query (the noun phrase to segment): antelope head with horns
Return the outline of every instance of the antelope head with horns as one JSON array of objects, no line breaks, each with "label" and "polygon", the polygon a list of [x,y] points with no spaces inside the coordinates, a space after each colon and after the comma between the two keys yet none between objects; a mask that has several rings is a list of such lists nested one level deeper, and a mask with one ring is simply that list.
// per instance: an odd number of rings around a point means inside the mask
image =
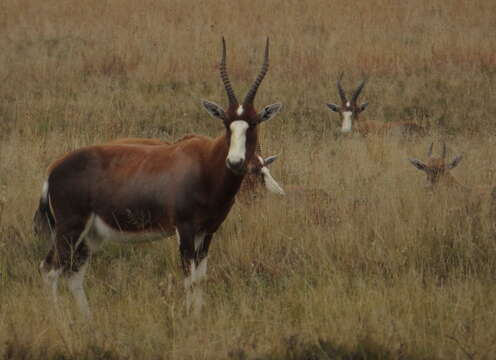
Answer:
[{"label": "antelope head with horns", "polygon": [[339,113],[342,122],[341,131],[343,133],[349,133],[353,131],[354,123],[356,124],[360,121],[359,116],[366,108],[369,104],[367,103],[358,104],[358,98],[362,91],[367,81],[366,77],[360,84],[352,93],[350,99],[348,99],[344,90],[341,84],[341,81],[343,77],[343,73],[341,73],[338,79],[337,83],[337,87],[339,95],[341,101],[341,105],[334,104],[330,103],[327,104],[328,108],[333,111]]},{"label": "antelope head with horns", "polygon": [[410,162],[418,169],[426,173],[429,188],[433,188],[438,186],[441,184],[445,184],[449,186],[459,186],[459,184],[450,173],[450,170],[456,167],[462,159],[462,156],[456,156],[452,161],[448,162],[446,160],[447,150],[445,142],[443,144],[441,157],[432,157],[433,147],[433,143],[430,144],[428,151],[428,161],[425,163],[417,159],[409,159]]},{"label": "antelope head with horns", "polygon": [[[227,167],[236,173],[241,174],[246,172],[246,155],[247,153],[246,144],[256,145],[258,141],[256,129],[257,125],[272,118],[281,110],[282,104],[278,103],[266,106],[262,111],[258,112],[255,110],[254,101],[258,88],[268,71],[269,41],[267,37],[265,52],[264,62],[261,70],[255,81],[245,97],[244,101],[240,104],[237,99],[230,82],[226,68],[226,54],[225,39],[222,37],[223,51],[222,60],[220,66],[221,77],[228,97],[229,105],[225,111],[221,106],[209,101],[203,100],[203,106],[212,117],[222,120],[227,131],[230,144],[229,151],[226,160]],[[249,149],[249,153],[253,154],[255,149]]]}]

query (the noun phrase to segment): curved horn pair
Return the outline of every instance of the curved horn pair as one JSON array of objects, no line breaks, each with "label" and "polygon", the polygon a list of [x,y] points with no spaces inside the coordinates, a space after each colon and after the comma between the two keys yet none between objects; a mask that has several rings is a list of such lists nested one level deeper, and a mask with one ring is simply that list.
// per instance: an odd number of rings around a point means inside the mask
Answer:
[{"label": "curved horn pair", "polygon": [[[338,79],[337,84],[339,95],[343,104],[347,102],[348,101],[344,90],[342,87],[341,82],[342,79],[344,74],[345,73],[341,72]],[[352,94],[351,101],[351,103],[356,103],[356,102],[368,79],[366,77]]]},{"label": "curved horn pair", "polygon": [[[443,161],[445,159],[447,154],[447,149],[446,144],[447,143],[443,142],[442,157]],[[427,154],[429,158],[432,157],[433,145],[433,143],[431,143],[428,149],[428,154]]]},{"label": "curved horn pair", "polygon": [[344,90],[341,85],[341,81],[343,77],[344,73],[342,71],[339,77],[337,82],[337,86],[339,94],[340,97],[343,104],[345,104],[347,101],[346,95]]},{"label": "curved horn pair", "polygon": [[[258,88],[265,76],[268,71],[269,65],[268,61],[269,53],[269,38],[267,38],[266,43],[264,62],[261,70],[255,81],[251,87],[244,100],[243,105],[252,105],[256,95]],[[227,73],[226,64],[226,49],[225,40],[222,36],[222,43],[223,47],[222,58],[220,66],[220,74],[226,90],[230,105],[237,105],[239,104],[233,90]]]},{"label": "curved horn pair", "polygon": [[229,103],[229,105],[237,105],[238,103],[237,99],[235,95],[229,79],[226,67],[226,46],[224,37],[222,37],[222,59],[220,65],[220,72],[221,78],[224,84],[225,89],[228,97]]},{"label": "curved horn pair", "polygon": [[354,92],[352,95],[351,103],[352,101],[352,103],[356,103],[356,102],[368,79],[366,78],[365,78]]}]

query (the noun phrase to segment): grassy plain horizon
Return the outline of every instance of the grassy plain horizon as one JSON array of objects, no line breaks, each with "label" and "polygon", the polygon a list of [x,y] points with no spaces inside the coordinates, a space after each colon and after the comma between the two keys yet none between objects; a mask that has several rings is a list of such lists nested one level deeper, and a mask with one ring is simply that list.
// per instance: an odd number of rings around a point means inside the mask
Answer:
[{"label": "grassy plain horizon", "polygon": [[[447,142],[449,157],[462,154],[464,159],[452,174],[469,188],[487,188],[487,195],[495,185],[496,71],[496,3],[489,0],[475,2],[466,0],[401,2],[384,0],[350,3],[346,1],[208,1],[55,1],[4,0],[0,6],[0,293],[0,359],[129,359],[133,358],[190,359],[491,359],[496,349],[496,246],[490,198],[443,191],[433,196],[424,191],[425,177],[407,161],[413,157],[425,160],[428,144]],[[286,197],[268,196],[249,206],[236,205],[214,239],[210,252],[206,307],[201,318],[185,315],[181,273],[175,239],[125,248],[109,244],[92,258],[85,286],[96,322],[88,326],[80,323],[68,292],[61,287],[62,312],[55,315],[43,292],[38,266],[48,246],[33,236],[31,222],[48,165],[69,150],[122,137],[158,137],[171,142],[191,132],[213,136],[222,132],[222,124],[209,117],[200,104],[201,99],[227,104],[218,69],[222,35],[227,39],[229,75],[240,99],[260,69],[266,35],[271,39],[269,72],[255,99],[258,107],[282,101],[283,112],[261,128],[263,155],[281,154],[270,170],[283,187],[300,186],[324,191],[329,195],[315,200],[289,193]],[[339,101],[335,85],[339,72],[344,72],[344,88],[351,89],[366,75],[370,79],[360,99],[370,104],[363,116],[376,121],[412,121],[430,128],[429,136],[413,143],[339,136],[339,117],[327,109],[325,103]]]}]

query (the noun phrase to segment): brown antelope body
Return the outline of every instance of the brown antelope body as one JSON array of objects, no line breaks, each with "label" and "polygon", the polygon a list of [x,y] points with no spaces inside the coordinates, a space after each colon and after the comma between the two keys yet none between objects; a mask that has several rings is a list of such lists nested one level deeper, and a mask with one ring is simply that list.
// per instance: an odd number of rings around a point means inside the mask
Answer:
[{"label": "brown antelope body", "polygon": [[[263,189],[271,193],[282,195],[286,195],[282,188],[272,176],[268,167],[273,162],[277,159],[277,156],[270,156],[264,159],[261,155],[261,151],[260,146],[257,146],[256,154],[248,161],[246,168],[246,174],[242,183],[238,196],[240,196],[244,202],[249,202],[260,195]],[[41,200],[38,209],[35,213],[33,222],[35,234],[41,237],[48,237],[52,234],[55,227],[55,220],[48,206]],[[159,139],[139,138],[124,138],[106,142],[105,145],[147,145],[151,146],[160,145],[170,145],[171,143],[163,141]],[[63,159],[63,157],[49,166],[48,173]],[[188,135],[177,141],[182,141],[195,135]]]},{"label": "brown antelope body", "polygon": [[[268,191],[275,194],[284,195],[284,191],[274,178],[272,176],[268,167],[272,163],[277,159],[277,156],[270,156],[263,159],[260,143],[257,143],[255,154],[247,161],[246,172],[240,191],[240,193],[244,193],[249,196],[252,193],[258,193],[260,189],[264,188]],[[112,141],[106,144],[131,144],[155,145],[170,144],[157,139],[135,138],[124,138]],[[180,140],[181,141],[190,136],[187,136]]]},{"label": "brown antelope body", "polygon": [[365,137],[371,135],[397,135],[401,137],[408,137],[413,135],[424,136],[427,131],[421,126],[412,122],[382,122],[366,120],[361,115],[368,105],[368,103],[358,104],[358,98],[367,82],[364,79],[359,86],[352,92],[352,95],[349,101],[341,84],[343,74],[341,74],[337,82],[337,87],[341,102],[341,105],[331,103],[327,104],[328,108],[333,111],[339,113],[342,122],[341,131],[344,134],[356,132]]},{"label": "brown antelope body", "polygon": [[69,288],[83,313],[89,316],[89,309],[83,285],[89,255],[106,240],[129,242],[154,239],[177,234],[182,265],[186,277],[185,281],[188,307],[194,302],[200,306],[200,296],[190,297],[200,289],[196,285],[206,274],[208,249],[213,236],[228,215],[244,177],[247,164],[254,155],[257,142],[257,125],[275,116],[281,108],[280,104],[269,105],[257,114],[253,104],[259,86],[268,70],[268,40],[266,45],[264,63],[260,72],[242,104],[238,103],[227,74],[225,62],[226,55],[224,38],[220,72],[229,100],[229,106],[225,111],[219,105],[203,100],[203,105],[210,115],[223,121],[226,130],[215,139],[195,134],[175,143],[151,146],[140,144],[109,144],[85,147],[70,153],[52,167],[44,185],[41,203],[49,206],[55,222],[53,245],[40,267],[43,278],[56,300],[58,279],[63,274],[68,277]]}]

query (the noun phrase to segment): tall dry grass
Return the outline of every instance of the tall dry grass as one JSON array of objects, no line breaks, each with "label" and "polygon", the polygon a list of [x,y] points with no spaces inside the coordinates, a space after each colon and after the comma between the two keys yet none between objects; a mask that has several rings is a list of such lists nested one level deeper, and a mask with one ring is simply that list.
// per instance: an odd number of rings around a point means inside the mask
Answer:
[{"label": "tall dry grass", "polygon": [[[0,4],[0,229],[0,355],[7,359],[66,358],[263,359],[433,359],[493,359],[496,335],[496,248],[490,199],[475,203],[466,196],[447,191],[431,196],[424,191],[425,177],[408,163],[407,157],[424,157],[430,141],[448,140],[450,155],[462,153],[465,159],[452,174],[469,187],[494,186],[496,38],[495,2],[488,0],[475,2],[466,0],[401,2],[382,0],[353,3],[342,1],[190,1],[47,1],[5,0]],[[206,307],[201,317],[186,316],[175,240],[132,247],[108,246],[92,259],[86,287],[96,322],[88,326],[79,322],[68,293],[62,288],[62,311],[56,314],[43,293],[37,267],[48,247],[31,234],[31,224],[46,166],[61,154],[81,146],[126,136],[161,137],[169,141],[191,132],[214,135],[222,131],[222,125],[206,115],[198,103],[201,98],[226,103],[217,69],[221,34],[228,38],[228,67],[236,90],[242,97],[259,68],[266,34],[271,37],[271,69],[256,100],[260,106],[280,100],[284,105],[283,113],[262,128],[264,152],[282,154],[271,170],[281,183],[326,191],[330,196],[317,200],[290,194],[284,198],[268,196],[249,207],[236,206],[212,243]],[[323,104],[336,99],[335,79],[344,70],[346,87],[352,87],[364,73],[371,77],[362,99],[371,103],[365,114],[370,119],[384,121],[410,120],[431,127],[431,136],[413,144],[339,137],[338,120]]]}]

